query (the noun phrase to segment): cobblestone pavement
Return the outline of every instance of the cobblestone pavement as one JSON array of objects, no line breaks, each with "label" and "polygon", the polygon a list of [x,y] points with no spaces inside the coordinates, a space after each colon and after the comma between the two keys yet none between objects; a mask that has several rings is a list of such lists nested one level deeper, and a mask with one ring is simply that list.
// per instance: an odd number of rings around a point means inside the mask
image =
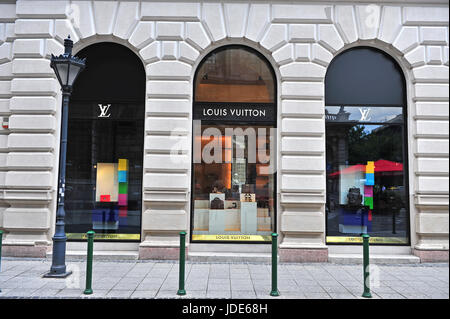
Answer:
[{"label": "cobblestone pavement", "polygon": [[[47,260],[3,258],[0,276],[0,298],[212,298],[255,299],[278,298],[311,299],[360,299],[363,291],[362,265],[345,265],[325,263],[305,264],[280,264],[278,270],[278,285],[280,297],[270,297],[271,283],[271,265],[262,263],[186,263],[186,295],[181,297],[176,295],[178,287],[178,262],[142,261],[95,261],[93,268],[93,295],[84,295],[85,281],[85,262],[67,262],[68,269],[73,271],[72,275],[65,279],[41,278],[50,269],[51,261]],[[373,265],[371,271],[371,290],[373,299],[449,299],[449,270],[448,263],[440,264],[389,265]]]}]

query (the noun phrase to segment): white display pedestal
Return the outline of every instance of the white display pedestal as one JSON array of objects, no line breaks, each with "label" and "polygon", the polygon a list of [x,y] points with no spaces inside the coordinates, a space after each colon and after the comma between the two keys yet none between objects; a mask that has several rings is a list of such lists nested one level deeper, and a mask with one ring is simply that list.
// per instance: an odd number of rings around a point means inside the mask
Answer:
[{"label": "white display pedestal", "polygon": [[257,203],[255,202],[241,202],[241,233],[247,235],[255,235],[257,232]]},{"label": "white display pedestal", "polygon": [[[225,219],[226,215],[224,209],[210,209],[209,212],[209,233],[212,234],[224,234],[225,232]],[[219,194],[213,193],[215,194],[210,194],[210,206],[212,201],[216,198],[217,198],[221,199],[225,204],[225,194]]]}]

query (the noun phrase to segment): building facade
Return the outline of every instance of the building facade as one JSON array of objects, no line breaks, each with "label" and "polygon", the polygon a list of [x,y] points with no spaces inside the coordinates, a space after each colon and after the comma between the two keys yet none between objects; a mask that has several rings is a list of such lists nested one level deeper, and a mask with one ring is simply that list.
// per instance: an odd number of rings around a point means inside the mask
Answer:
[{"label": "building facade", "polygon": [[41,1],[19,0],[0,2],[0,222],[4,234],[3,253],[9,256],[44,257],[51,249],[55,223],[62,98],[58,82],[49,64],[51,56],[63,53],[63,41],[69,34],[74,43],[74,54],[86,58],[86,67],[75,83],[69,109],[66,199],[66,229],[69,251],[81,250],[87,230],[95,230],[98,250],[127,252],[142,259],[177,259],[180,230],[188,233],[188,259],[244,257],[255,260],[270,253],[271,233],[277,232],[281,261],[326,261],[339,254],[360,254],[361,233],[370,233],[374,254],[416,256],[422,261],[447,261],[449,245],[449,128],[449,5],[445,0],[335,1],[165,1]]}]

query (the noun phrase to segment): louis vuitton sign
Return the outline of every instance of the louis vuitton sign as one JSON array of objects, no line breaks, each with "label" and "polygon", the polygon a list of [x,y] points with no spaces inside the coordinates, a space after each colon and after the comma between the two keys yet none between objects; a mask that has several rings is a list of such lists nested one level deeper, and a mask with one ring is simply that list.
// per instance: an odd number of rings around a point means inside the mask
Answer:
[{"label": "louis vuitton sign", "polygon": [[276,115],[275,104],[271,103],[222,103],[196,102],[194,105],[194,120],[217,121],[233,121],[256,122],[272,122],[276,120],[275,113]]}]

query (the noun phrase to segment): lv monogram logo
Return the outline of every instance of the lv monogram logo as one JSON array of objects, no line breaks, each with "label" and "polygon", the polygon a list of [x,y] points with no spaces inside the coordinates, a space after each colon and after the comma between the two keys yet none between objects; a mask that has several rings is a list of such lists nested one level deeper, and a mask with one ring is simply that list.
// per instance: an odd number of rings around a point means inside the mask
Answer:
[{"label": "lv monogram logo", "polygon": [[361,114],[360,122],[361,121],[370,121],[371,119],[371,117],[369,117],[371,110],[370,108],[366,109],[364,109],[360,108],[359,110]]},{"label": "lv monogram logo", "polygon": [[97,117],[102,118],[108,118],[112,115],[110,113],[108,114],[109,109],[111,105],[111,104],[104,105],[100,104],[98,104],[98,105],[100,109],[100,115]]}]

